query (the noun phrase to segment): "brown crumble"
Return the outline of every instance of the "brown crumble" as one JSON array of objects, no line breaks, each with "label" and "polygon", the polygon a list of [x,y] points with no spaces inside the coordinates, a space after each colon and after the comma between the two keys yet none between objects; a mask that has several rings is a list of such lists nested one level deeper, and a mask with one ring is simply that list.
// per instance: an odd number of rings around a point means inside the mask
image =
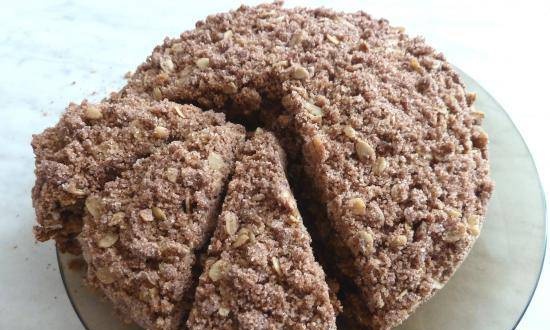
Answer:
[{"label": "brown crumble", "polygon": [[[110,164],[117,164],[117,170],[109,178],[118,177],[139,159],[146,157],[167,142],[152,135],[155,126],[166,127],[177,141],[200,129],[195,124],[183,135],[164,107],[168,107],[179,119],[194,111],[188,105],[184,110],[165,101],[160,102],[160,117],[148,99],[190,100],[204,107],[279,119],[265,122],[283,131],[281,143],[290,153],[303,154],[304,171],[312,181],[318,205],[325,205],[330,218],[323,222],[330,232],[326,242],[337,241],[335,251],[342,257],[335,262],[343,270],[345,281],[354,283],[357,289],[342,288],[346,317],[363,326],[381,330],[398,325],[437,290],[442,288],[466,256],[480,231],[492,188],[488,164],[488,134],[480,127],[484,114],[473,106],[475,94],[466,92],[460,78],[444,58],[421,39],[405,35],[403,29],[391,27],[386,20],[377,20],[364,13],[344,14],[325,9],[282,9],[280,3],[242,8],[230,13],[213,15],[176,39],[167,39],[133,75],[122,92],[111,97],[116,105],[119,95],[129,99],[138,94],[143,100],[134,99],[121,107],[123,122],[113,115],[113,103],[100,104],[101,118],[84,116],[88,104],[71,105],[59,124],[32,139],[37,158],[37,185],[32,193],[39,224],[35,230],[38,240],[55,238],[59,246],[76,251],[75,239],[80,231],[83,208],[87,195],[103,192],[106,181],[102,171]],[[106,224],[103,233],[125,228],[141,209],[150,209],[158,204],[152,202],[140,206],[112,224],[114,215],[110,205],[89,205],[84,223],[98,221],[93,212]],[[218,315],[228,322],[238,321],[243,327],[267,323],[260,313],[233,313],[235,306],[219,300],[209,315]],[[241,254],[256,250],[263,241],[262,231],[239,218],[239,225],[248,228],[246,243],[238,249],[230,249],[240,230],[231,238],[222,226],[220,240],[227,240],[227,252]],[[161,243],[162,253],[192,253],[196,245]],[[190,214],[200,206],[191,195],[183,195],[179,204],[183,214]],[[153,287],[138,294],[139,306],[148,306],[161,292]],[[172,189],[188,179],[179,172],[172,183],[165,168],[155,176],[166,180]],[[272,260],[265,259],[262,270],[279,281],[281,277],[274,268]],[[202,159],[210,171],[224,164],[205,153]],[[302,150],[293,150],[284,141],[289,135],[304,142]],[[280,222],[299,230],[301,221],[294,213]],[[356,213],[350,210],[349,197],[361,199],[364,206]],[[281,101],[284,109],[274,115],[263,105]],[[117,268],[100,275],[107,282],[122,275]],[[93,152],[75,160],[65,156],[86,153],[81,145],[94,146]],[[169,328],[173,322],[160,317],[154,324],[159,329]],[[289,274],[285,258],[277,256],[282,275]],[[140,146],[139,152],[122,142],[131,139]],[[249,199],[255,203],[270,200],[270,195],[263,192],[263,198]],[[83,169],[91,166],[100,172],[97,178]],[[107,252],[115,251],[125,240],[121,237]],[[117,133],[106,137],[116,143],[102,143],[108,130]],[[144,224],[159,227],[164,221],[155,220]],[[118,281],[103,285],[104,290],[113,289]],[[155,110],[146,114],[140,109],[152,106]],[[135,311],[121,310],[122,314],[131,315]],[[121,138],[117,137],[119,131],[128,133]],[[142,308],[142,315],[153,315]],[[162,309],[172,305],[162,302]],[[249,29],[252,21],[258,28]],[[265,48],[276,43],[281,47]],[[363,141],[371,147],[359,146]],[[99,235],[89,241],[97,242]]]}]

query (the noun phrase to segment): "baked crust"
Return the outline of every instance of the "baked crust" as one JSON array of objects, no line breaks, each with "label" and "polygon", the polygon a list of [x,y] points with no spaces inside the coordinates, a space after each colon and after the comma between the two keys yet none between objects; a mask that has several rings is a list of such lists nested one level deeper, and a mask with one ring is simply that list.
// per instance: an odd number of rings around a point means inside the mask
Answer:
[{"label": "baked crust", "polygon": [[194,305],[188,323],[189,329],[336,329],[336,320],[323,270],[315,260],[310,245],[311,239],[302,221],[285,174],[285,155],[274,135],[258,128],[254,136],[246,142],[229,185],[216,231],[210,243],[207,260],[197,288]]}]

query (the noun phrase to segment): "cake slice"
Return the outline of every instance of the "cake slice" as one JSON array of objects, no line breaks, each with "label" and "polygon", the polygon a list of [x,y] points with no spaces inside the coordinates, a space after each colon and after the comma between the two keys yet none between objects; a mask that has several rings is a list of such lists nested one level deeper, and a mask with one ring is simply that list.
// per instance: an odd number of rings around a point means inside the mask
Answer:
[{"label": "cake slice", "polygon": [[36,157],[36,181],[32,195],[38,224],[35,228],[35,235],[40,242],[54,237],[62,251],[79,252],[79,247],[75,238],[81,230],[84,201],[88,195],[99,191],[105,183],[114,179],[119,173],[130,168],[137,159],[149,156],[157,147],[165,145],[168,141],[185,139],[190,133],[207,127],[225,125],[224,115],[200,109],[190,105],[181,105],[170,102],[154,102],[133,97],[94,104],[84,101],[79,105],[71,104],[55,127],[47,129],[41,134],[33,136],[32,144]]},{"label": "cake slice", "polygon": [[285,175],[285,156],[276,139],[271,133],[258,129],[252,138],[246,142],[242,155],[236,165],[234,176],[229,185],[219,222],[208,251],[208,258],[196,292],[194,305],[187,324],[190,329],[336,329],[335,317],[323,271],[315,260],[310,246],[311,240],[303,224]]},{"label": "cake slice", "polygon": [[220,207],[224,187],[233,168],[234,158],[244,140],[244,129],[239,125],[226,124],[211,127],[189,134],[185,140],[173,142],[159,148],[149,157],[138,160],[131,169],[124,172],[115,180],[105,184],[104,189],[87,197],[85,202],[86,210],[80,241],[84,257],[88,264],[87,279],[91,286],[100,289],[125,319],[133,321],[145,329],[166,330],[178,329],[181,322],[186,319],[198,275],[194,273],[198,255],[213,231]]}]

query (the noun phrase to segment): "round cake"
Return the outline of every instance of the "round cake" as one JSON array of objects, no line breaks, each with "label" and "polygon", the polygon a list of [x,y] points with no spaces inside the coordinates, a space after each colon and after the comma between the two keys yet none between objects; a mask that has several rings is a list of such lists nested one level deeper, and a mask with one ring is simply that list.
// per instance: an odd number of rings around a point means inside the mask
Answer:
[{"label": "round cake", "polygon": [[[288,177],[312,240],[315,254],[331,284],[331,295],[336,295],[344,305],[338,324],[344,328],[388,329],[397,326],[446,283],[465,258],[479,235],[492,189],[488,159],[488,136],[480,126],[484,114],[474,108],[475,95],[466,91],[460,77],[443,56],[419,38],[409,37],[402,28],[391,27],[385,19],[374,19],[362,12],[347,14],[325,9],[286,9],[278,2],[211,16],[177,38],[165,40],[130,77],[127,86],[99,105],[70,106],[58,125],[33,138],[37,167],[37,183],[32,194],[39,224],[35,231],[40,240],[55,238],[59,245],[78,250],[77,234],[92,221],[84,203],[90,194],[105,194],[144,159],[174,140],[185,144],[192,134],[214,125],[226,125],[223,115],[199,110],[196,106],[224,113],[228,120],[252,130],[259,126],[274,133],[288,156]],[[254,329],[254,325],[238,315],[228,314],[234,320],[228,328]],[[124,243],[119,240],[107,248],[89,249],[88,261],[104,254]],[[150,329],[172,329],[177,322],[139,323]],[[109,284],[108,296],[128,283],[118,278]],[[278,313],[266,308],[253,310],[267,320]],[[210,227],[202,233],[197,249],[203,248],[212,232]],[[129,217],[128,227],[142,223],[140,217]],[[147,189],[135,189],[133,197],[139,200]],[[201,324],[210,324],[202,307]],[[240,157],[237,146],[229,164]],[[140,233],[143,242],[157,239]],[[154,320],[159,312],[151,309],[150,319]],[[231,182],[229,173],[220,182]],[[147,255],[139,261],[147,265]],[[209,262],[196,267],[212,267]],[[327,328],[310,324],[307,328]],[[145,119],[146,124],[132,125]],[[197,217],[198,224],[207,219]],[[337,301],[332,312],[339,310]]]}]

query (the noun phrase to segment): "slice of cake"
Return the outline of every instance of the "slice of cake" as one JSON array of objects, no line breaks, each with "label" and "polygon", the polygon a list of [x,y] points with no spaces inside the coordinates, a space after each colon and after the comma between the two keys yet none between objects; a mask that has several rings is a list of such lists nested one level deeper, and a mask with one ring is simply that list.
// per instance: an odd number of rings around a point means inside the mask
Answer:
[{"label": "slice of cake", "polygon": [[303,225],[285,175],[285,154],[271,133],[258,129],[253,137],[246,143],[240,159],[236,165],[234,176],[229,185],[219,222],[208,251],[208,258],[196,292],[195,301],[188,323],[189,329],[336,329],[335,317],[323,271],[314,259],[310,245],[311,239]]},{"label": "slice of cake", "polygon": [[205,112],[193,106],[176,104],[169,102],[154,102],[137,98],[131,97],[116,101],[91,104],[85,101],[81,105],[71,104],[57,125],[33,137],[32,145],[36,156],[36,181],[32,194],[38,225],[34,228],[37,239],[43,241],[54,237],[61,250],[80,251],[75,238],[81,230],[84,201],[89,194],[100,191],[105,183],[114,179],[123,171],[129,169],[137,159],[148,156],[159,146],[165,145],[168,141],[185,139],[190,133],[207,127],[225,125],[224,115],[212,112]]},{"label": "slice of cake", "polygon": [[208,240],[214,228],[219,211],[224,187],[233,168],[234,158],[244,140],[244,129],[238,125],[226,124],[192,132],[182,141],[176,141],[161,147],[149,157],[138,160],[131,169],[124,172],[115,180],[105,184],[104,189],[87,197],[85,202],[86,210],[83,229],[80,238],[84,257],[88,264],[87,278],[89,283],[105,294],[122,316],[147,329],[165,330],[178,328],[181,322],[185,320],[190,307],[198,274],[194,274],[193,268],[197,265],[198,252]]}]

